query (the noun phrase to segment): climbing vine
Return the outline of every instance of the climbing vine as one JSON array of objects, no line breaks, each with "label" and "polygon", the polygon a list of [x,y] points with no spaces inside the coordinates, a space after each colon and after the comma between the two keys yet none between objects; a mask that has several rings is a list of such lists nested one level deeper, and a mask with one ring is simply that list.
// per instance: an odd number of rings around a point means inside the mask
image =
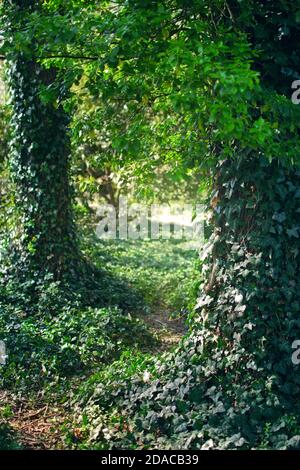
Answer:
[{"label": "climbing vine", "polygon": [[[75,233],[71,205],[71,191],[69,181],[70,146],[68,133],[69,119],[62,106],[63,93],[69,93],[63,86],[57,87],[57,74],[55,68],[45,68],[36,61],[34,55],[37,39],[33,39],[20,52],[17,47],[10,51],[7,67],[7,79],[12,109],[10,152],[9,162],[11,175],[14,186],[17,223],[6,262],[8,275],[25,283],[32,285],[46,275],[56,281],[61,280],[70,270],[77,254]],[[16,31],[26,27],[28,14],[40,10],[36,1],[16,1],[4,3],[6,40],[15,40]],[[53,92],[54,81],[56,85],[57,92]]]}]

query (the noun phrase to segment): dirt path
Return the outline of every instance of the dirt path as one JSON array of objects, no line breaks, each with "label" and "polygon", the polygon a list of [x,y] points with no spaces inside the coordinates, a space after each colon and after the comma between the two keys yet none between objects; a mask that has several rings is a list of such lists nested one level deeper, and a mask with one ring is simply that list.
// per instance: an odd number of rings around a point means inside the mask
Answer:
[{"label": "dirt path", "polygon": [[178,318],[174,319],[170,316],[171,314],[168,308],[161,305],[156,307],[154,311],[141,317],[144,322],[149,326],[154,336],[158,337],[160,344],[159,349],[158,347],[157,352],[163,352],[169,350],[177,345],[183,336],[187,333],[187,329],[183,318]]},{"label": "dirt path", "polygon": [[0,421],[8,425],[13,433],[15,440],[21,445],[23,449],[42,450],[64,449],[64,443],[61,436],[61,427],[66,420],[66,412],[61,408],[40,403],[36,403],[30,404],[23,399],[19,399],[7,392],[0,391]]}]

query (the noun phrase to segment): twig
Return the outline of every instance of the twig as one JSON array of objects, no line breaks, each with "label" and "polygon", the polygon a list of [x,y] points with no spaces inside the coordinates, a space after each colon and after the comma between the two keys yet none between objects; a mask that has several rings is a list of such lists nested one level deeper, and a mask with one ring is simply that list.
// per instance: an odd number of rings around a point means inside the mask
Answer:
[{"label": "twig", "polygon": [[[100,59],[100,57],[94,56],[96,57],[90,56],[85,56],[67,55],[51,55],[47,56],[43,56],[34,58],[37,60],[52,59],[69,59],[82,60],[95,61]],[[0,56],[0,60],[6,60],[6,57],[1,55]]]}]

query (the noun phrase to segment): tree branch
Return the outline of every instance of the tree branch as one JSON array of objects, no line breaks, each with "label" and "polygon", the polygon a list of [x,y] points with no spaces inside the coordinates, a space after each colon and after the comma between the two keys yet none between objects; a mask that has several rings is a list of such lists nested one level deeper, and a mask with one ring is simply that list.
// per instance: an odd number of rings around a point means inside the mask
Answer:
[{"label": "tree branch", "polygon": [[[52,59],[69,59],[82,60],[86,60],[95,61],[100,59],[100,57],[94,56],[96,57],[90,56],[85,56],[67,55],[51,55],[47,56],[43,56],[34,58],[37,60]],[[6,57],[1,55],[0,56],[0,60],[6,60]]]},{"label": "tree branch", "polygon": [[85,56],[67,55],[48,55],[50,56],[45,56],[37,57],[37,59],[60,59],[58,58],[65,59],[69,59],[67,58],[78,60],[86,60],[95,61],[100,59],[100,57],[94,56]]}]

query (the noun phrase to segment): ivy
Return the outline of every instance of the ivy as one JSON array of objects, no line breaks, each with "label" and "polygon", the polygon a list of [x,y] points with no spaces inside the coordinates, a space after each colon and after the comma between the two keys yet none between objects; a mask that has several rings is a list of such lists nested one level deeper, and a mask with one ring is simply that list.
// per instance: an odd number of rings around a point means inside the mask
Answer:
[{"label": "ivy", "polygon": [[[298,369],[292,362],[292,343],[300,334],[298,316],[300,301],[298,239],[290,236],[290,228],[298,223],[298,201],[296,197],[300,187],[300,172],[274,160],[271,166],[265,158],[239,157],[238,162],[230,160],[221,163],[215,175],[218,199],[212,210],[214,231],[203,254],[203,283],[195,312],[190,316],[191,332],[174,353],[165,355],[160,362],[152,360],[150,381],[144,382],[142,374],[129,377],[121,383],[113,377],[109,377],[109,382],[98,385],[88,403],[83,399],[85,412],[90,417],[93,430],[93,420],[104,423],[110,432],[91,440],[95,448],[135,448],[192,449],[299,448],[300,434],[300,410],[298,400],[300,383]],[[111,416],[119,416],[118,423],[126,418],[126,428],[109,421]],[[276,217],[279,207],[284,209],[285,217]],[[215,274],[212,282],[212,265]],[[107,386],[111,392],[107,396]]]},{"label": "ivy", "polygon": [[[69,120],[63,109],[58,96],[52,92],[52,85],[56,77],[55,69],[44,69],[31,57],[35,42],[30,42],[21,51],[15,43],[14,55],[11,53],[7,75],[13,113],[11,122],[12,134],[10,149],[10,168],[15,190],[15,203],[19,221],[17,227],[13,253],[10,254],[9,263],[11,267],[10,271],[20,278],[37,277],[51,273],[57,281],[68,268],[71,257],[76,257],[76,248],[68,178],[70,153],[68,132]],[[13,37],[15,30],[26,26],[27,13],[40,9],[34,1],[21,2],[17,1],[5,3],[6,23],[6,32]]]}]

